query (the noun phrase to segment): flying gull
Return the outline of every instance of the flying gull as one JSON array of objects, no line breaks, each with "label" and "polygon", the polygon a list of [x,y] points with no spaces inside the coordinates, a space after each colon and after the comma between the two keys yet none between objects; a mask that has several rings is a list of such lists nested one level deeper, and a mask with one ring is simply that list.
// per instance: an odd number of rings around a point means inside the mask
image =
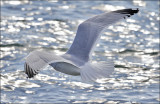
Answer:
[{"label": "flying gull", "polygon": [[91,59],[91,55],[95,46],[97,42],[100,38],[101,34],[105,28],[114,23],[122,19],[125,19],[133,15],[139,11],[138,8],[136,9],[124,9],[101,14],[93,17],[85,21],[78,26],[78,28],[75,39],[74,39],[73,43],[69,49],[65,54],[61,55],[56,55],[56,54],[43,51],[34,51],[29,54],[26,59],[26,61],[24,65],[25,72],[28,76],[28,78],[31,78],[38,74],[40,70],[49,65],[51,66],[56,70],[63,73],[76,76],[81,76],[82,80],[87,81],[95,81],[98,79],[105,78],[109,76],[114,70],[114,63],[113,61],[93,63]]}]

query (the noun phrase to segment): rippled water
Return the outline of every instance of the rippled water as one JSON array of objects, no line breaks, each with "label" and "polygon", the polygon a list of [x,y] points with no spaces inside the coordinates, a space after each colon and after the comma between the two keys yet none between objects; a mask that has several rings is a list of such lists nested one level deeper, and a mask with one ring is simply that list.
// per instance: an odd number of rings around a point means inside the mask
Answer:
[{"label": "rippled water", "polygon": [[[6,103],[71,103],[115,103],[160,103],[159,94],[159,60],[160,56],[159,49],[159,16],[159,1],[141,1],[137,0],[131,1],[97,1],[93,2],[89,1],[29,1],[20,1],[1,1],[1,60],[1,102]],[[66,52],[70,46],[75,36],[78,25],[83,21],[95,15],[114,10],[126,8],[137,8],[141,9],[139,13],[126,20],[123,20],[111,26],[102,34],[101,39],[98,43],[92,58],[96,61],[105,61],[112,58],[115,62],[115,71],[111,77],[97,82],[98,83],[85,83],[81,81],[80,77],[71,76],[52,70],[52,67],[48,67],[43,70],[33,79],[27,79],[23,69],[24,59],[31,51],[36,50],[54,51],[58,54],[62,54]]]}]

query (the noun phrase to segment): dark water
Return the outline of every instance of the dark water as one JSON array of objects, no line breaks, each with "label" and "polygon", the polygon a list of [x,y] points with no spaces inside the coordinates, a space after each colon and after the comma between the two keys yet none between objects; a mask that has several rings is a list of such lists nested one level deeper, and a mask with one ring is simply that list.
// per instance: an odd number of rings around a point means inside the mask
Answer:
[{"label": "dark water", "polygon": [[[133,103],[159,103],[159,60],[160,56],[159,49],[159,2],[151,0],[152,1],[141,1],[137,0],[133,1],[96,1],[94,2],[88,1],[31,1],[23,0],[25,1],[2,1],[1,4],[1,63],[1,102],[5,103],[94,103],[124,103],[128,104]],[[106,12],[124,8],[139,8],[140,12],[127,20],[123,20],[111,26],[102,34],[101,39],[98,43],[92,58],[96,61],[105,61],[112,58],[115,62],[115,71],[111,77],[96,83],[85,83],[81,81],[80,77],[71,76],[54,71],[50,66],[41,71],[34,79],[27,79],[23,67],[25,57],[33,50],[42,50],[55,52],[58,54],[62,54],[66,52],[70,46],[74,38],[79,23],[95,15]]]}]

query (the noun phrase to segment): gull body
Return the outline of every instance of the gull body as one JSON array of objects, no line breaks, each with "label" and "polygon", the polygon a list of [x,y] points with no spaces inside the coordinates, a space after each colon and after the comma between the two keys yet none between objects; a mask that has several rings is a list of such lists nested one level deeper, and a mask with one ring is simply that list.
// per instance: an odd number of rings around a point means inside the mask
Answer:
[{"label": "gull body", "polygon": [[35,76],[42,69],[46,66],[49,65],[53,67],[56,70],[63,73],[76,76],[79,75],[81,76],[82,80],[87,81],[94,81],[98,79],[105,78],[112,74],[114,70],[114,62],[112,61],[103,62],[93,63],[91,57],[94,48],[97,42],[100,38],[102,32],[110,25],[122,19],[125,19],[133,15],[139,11],[138,9],[123,9],[121,10],[113,11],[108,13],[104,13],[93,17],[85,21],[78,26],[78,30],[77,31],[76,36],[71,46],[67,52],[63,55],[59,56],[54,53],[52,53],[41,51],[34,51],[29,54],[26,59],[26,61],[24,65],[25,72],[28,76],[30,78]]}]

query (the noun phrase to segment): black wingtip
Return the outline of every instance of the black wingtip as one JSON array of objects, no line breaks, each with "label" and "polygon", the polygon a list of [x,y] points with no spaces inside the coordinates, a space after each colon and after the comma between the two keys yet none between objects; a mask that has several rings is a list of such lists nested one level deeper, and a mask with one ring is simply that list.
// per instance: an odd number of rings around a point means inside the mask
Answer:
[{"label": "black wingtip", "polygon": [[138,7],[137,9],[125,9],[114,11],[114,12],[122,14],[125,14],[134,15],[134,14],[139,12],[139,11]]},{"label": "black wingtip", "polygon": [[30,68],[28,64],[25,62],[24,66],[25,70],[25,74],[26,73],[28,77],[26,78],[31,78],[35,76],[36,74],[35,75],[32,69],[33,68]]}]

